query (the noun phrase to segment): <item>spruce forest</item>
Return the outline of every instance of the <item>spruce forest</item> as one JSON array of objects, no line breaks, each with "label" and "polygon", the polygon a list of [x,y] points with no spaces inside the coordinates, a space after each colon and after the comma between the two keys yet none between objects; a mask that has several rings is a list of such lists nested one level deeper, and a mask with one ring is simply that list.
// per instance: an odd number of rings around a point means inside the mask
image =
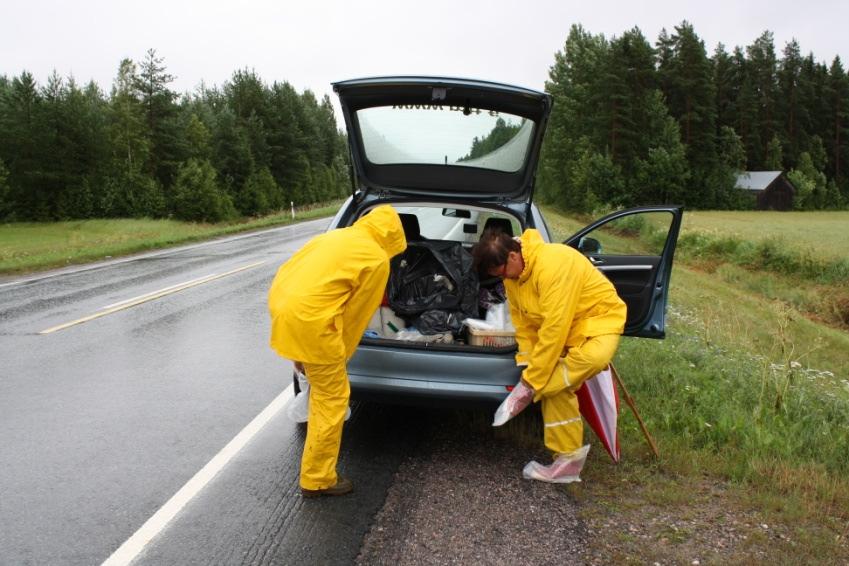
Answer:
[{"label": "spruce forest", "polygon": [[[721,43],[710,54],[690,23],[683,22],[670,33],[662,31],[653,46],[637,27],[609,39],[573,25],[562,50],[556,53],[546,86],[554,105],[538,173],[537,198],[579,212],[642,204],[677,203],[700,209],[751,209],[754,200],[734,185],[740,171],[783,170],[795,188],[795,209],[845,209],[849,203],[849,78],[838,56],[827,66],[791,40],[778,56],[771,32],[765,32],[750,45],[729,50]],[[298,92],[287,82],[265,83],[253,70],[237,70],[225,84],[180,95],[169,88],[173,79],[160,56],[151,48],[140,62],[122,60],[108,96],[93,81],[81,87],[74,79],[52,75],[42,87],[26,70],[13,79],[0,74],[0,221],[41,221],[101,217],[165,217],[212,222],[270,213],[290,206],[333,200],[350,191],[346,144],[327,95],[319,102],[311,91]],[[495,139],[495,133],[470,150],[470,158]]]},{"label": "spruce forest", "polygon": [[195,221],[220,221],[242,216],[256,216],[297,205],[328,201],[348,194],[350,186],[346,162],[346,140],[339,130],[328,96],[319,101],[309,90],[299,94],[288,82],[267,85],[251,70],[239,70],[220,88],[200,88],[193,94],[179,96],[168,87],[173,79],[154,49],[138,64],[128,59],[122,61],[108,97],[93,81],[81,88],[72,78],[62,79],[54,73],[42,88],[27,71],[10,80],[0,75],[0,219],[41,221],[99,217],[171,217]]},{"label": "spruce forest", "polygon": [[849,78],[838,56],[828,65],[817,61],[813,53],[803,55],[798,42],[788,42],[778,57],[771,32],[764,32],[750,45],[729,50],[720,43],[710,56],[692,25],[684,21],[670,33],[663,29],[653,46],[637,27],[609,40],[573,25],[562,50],[556,54],[546,87],[555,100],[538,177],[542,198],[568,209],[587,212],[599,208],[675,202],[699,209],[752,208],[753,198],[734,188],[737,174],[742,171],[784,171],[795,188],[794,207],[798,209],[845,208],[849,202]]}]

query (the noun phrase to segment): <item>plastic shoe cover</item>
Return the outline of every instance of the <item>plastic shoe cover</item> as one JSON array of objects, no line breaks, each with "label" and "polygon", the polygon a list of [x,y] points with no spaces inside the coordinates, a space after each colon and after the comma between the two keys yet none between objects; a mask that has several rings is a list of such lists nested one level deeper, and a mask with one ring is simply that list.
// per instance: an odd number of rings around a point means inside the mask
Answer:
[{"label": "plastic shoe cover", "polygon": [[494,427],[501,426],[525,409],[533,400],[534,394],[534,390],[526,385],[520,380],[510,393],[504,400],[495,412],[493,423]]},{"label": "plastic shoe cover", "polygon": [[[287,414],[290,419],[297,423],[304,423],[308,422],[309,406],[309,384],[304,373],[296,372],[298,380],[300,391],[289,404],[287,408]],[[351,415],[351,410],[349,406],[346,411],[345,420],[347,421]]]},{"label": "plastic shoe cover", "polygon": [[544,466],[535,461],[530,462],[523,468],[523,477],[526,479],[535,480],[552,483],[568,483],[581,481],[579,475],[584,465],[590,446],[586,445],[570,453],[558,456],[552,464],[548,466]]}]

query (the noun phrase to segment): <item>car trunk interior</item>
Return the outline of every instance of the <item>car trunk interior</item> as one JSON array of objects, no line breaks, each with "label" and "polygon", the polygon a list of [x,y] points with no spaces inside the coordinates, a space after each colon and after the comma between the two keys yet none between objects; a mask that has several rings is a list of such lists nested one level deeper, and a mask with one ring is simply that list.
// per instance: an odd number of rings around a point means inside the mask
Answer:
[{"label": "car trunk interior", "polygon": [[472,265],[471,249],[486,230],[499,230],[514,236],[520,229],[518,219],[506,214],[489,210],[422,205],[418,206],[396,206],[403,225],[408,244],[407,250],[393,259],[387,289],[380,307],[373,314],[363,338],[363,344],[432,349],[488,351],[502,353],[515,351],[515,332],[510,324],[503,283],[497,278],[480,281]]}]

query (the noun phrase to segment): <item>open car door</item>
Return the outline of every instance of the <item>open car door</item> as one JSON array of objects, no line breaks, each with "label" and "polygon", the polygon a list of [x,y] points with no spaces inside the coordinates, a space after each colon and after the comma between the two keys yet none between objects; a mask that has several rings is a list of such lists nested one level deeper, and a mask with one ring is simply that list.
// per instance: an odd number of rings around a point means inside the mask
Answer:
[{"label": "open car door", "polygon": [[673,258],[683,214],[683,207],[675,205],[641,206],[640,207],[614,212],[594,222],[562,242],[579,250],[600,270],[608,277],[627,306],[628,311],[624,335],[638,337],[665,338],[665,316]]}]

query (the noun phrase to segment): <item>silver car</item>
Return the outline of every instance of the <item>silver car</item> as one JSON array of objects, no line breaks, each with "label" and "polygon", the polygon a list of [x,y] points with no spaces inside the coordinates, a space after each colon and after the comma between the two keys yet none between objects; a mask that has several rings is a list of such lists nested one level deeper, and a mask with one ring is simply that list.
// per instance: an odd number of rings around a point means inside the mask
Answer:
[{"label": "silver car", "polygon": [[[526,228],[536,228],[548,242],[552,235],[533,199],[536,168],[552,101],[548,94],[518,87],[475,80],[427,77],[381,77],[342,81],[333,85],[340,98],[348,133],[354,181],[353,191],[328,228],[346,227],[377,205],[389,203],[401,214],[410,248],[428,246],[466,254],[487,228],[496,227],[517,236]],[[353,398],[395,403],[454,405],[492,405],[500,403],[521,376],[513,357],[517,348],[512,340],[481,340],[460,331],[444,341],[398,339],[410,322],[385,304],[376,314],[348,367]],[[614,284],[628,308],[625,336],[663,338],[670,274],[683,208],[664,204],[615,212],[578,231],[563,243],[581,250]],[[622,236],[649,227],[653,244],[635,251],[621,247]],[[390,285],[402,260],[395,257]],[[492,281],[480,281],[481,288],[498,284]]]}]

